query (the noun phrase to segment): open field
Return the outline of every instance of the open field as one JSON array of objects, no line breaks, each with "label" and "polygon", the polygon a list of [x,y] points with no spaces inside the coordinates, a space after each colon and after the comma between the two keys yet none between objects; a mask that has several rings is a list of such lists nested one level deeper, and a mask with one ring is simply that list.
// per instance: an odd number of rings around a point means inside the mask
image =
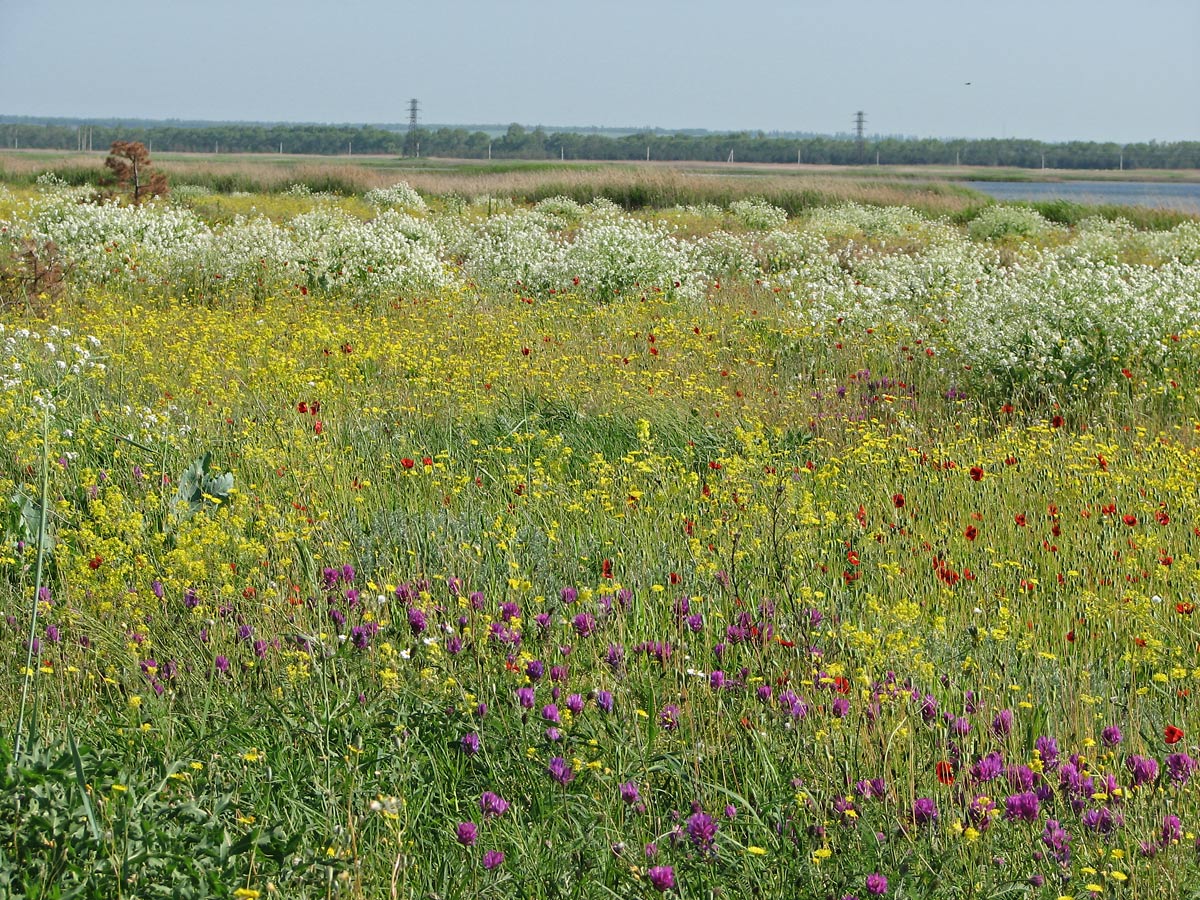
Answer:
[{"label": "open field", "polygon": [[[88,189],[31,180],[7,152],[0,198],[0,528],[0,897],[729,897],[1164,898],[1200,896],[1197,684],[1200,679],[1200,222],[1183,215],[1148,231],[1113,216],[1058,224],[1027,207],[987,206],[953,189],[931,188],[922,208],[867,206],[869,181],[819,176],[821,201],[790,211],[751,196],[784,196],[803,176],[721,180],[702,174],[615,169],[449,173],[331,168],[356,194],[313,193],[303,170],[163,159],[176,191],[143,207],[90,203]],[[558,185],[655,191],[653,205],[529,195]],[[213,193],[201,173],[257,180],[275,193]],[[894,200],[927,190],[898,182],[876,186]]]}]

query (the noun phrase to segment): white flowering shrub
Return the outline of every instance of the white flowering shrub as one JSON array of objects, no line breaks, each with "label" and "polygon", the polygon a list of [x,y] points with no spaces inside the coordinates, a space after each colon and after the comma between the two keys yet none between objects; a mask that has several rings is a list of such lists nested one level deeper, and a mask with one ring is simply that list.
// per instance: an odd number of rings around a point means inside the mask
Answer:
[{"label": "white flowering shrub", "polygon": [[875,207],[851,202],[831,207],[823,207],[809,212],[804,220],[804,229],[819,232],[829,238],[838,238],[856,235],[871,237],[897,236],[919,232],[929,221],[911,208],[903,207]]},{"label": "white flowering shrub", "polygon": [[534,208],[535,212],[543,216],[548,217],[547,221],[557,220],[569,225],[577,224],[583,217],[585,213],[585,208],[577,202],[562,195],[544,199],[535,204]]},{"label": "white flowering shrub", "polygon": [[678,292],[686,296],[698,296],[703,293],[705,279],[696,264],[694,247],[671,236],[661,227],[631,219],[620,223],[586,222],[581,228],[562,259],[560,272],[557,279],[559,288],[571,285],[600,299],[608,299],[632,290]]},{"label": "white flowering shrub", "polygon": [[408,183],[401,181],[387,188],[378,188],[367,191],[362,199],[369,204],[381,208],[397,208],[420,211],[427,211],[427,205],[422,197]]},{"label": "white flowering shrub", "polygon": [[766,230],[783,227],[787,222],[787,212],[769,203],[765,200],[760,198],[751,198],[732,202],[729,208],[732,215],[743,227],[754,230]]},{"label": "white flowering shrub", "polygon": [[968,225],[968,232],[975,240],[995,240],[1013,237],[1041,237],[1055,230],[1056,226],[1033,209],[1024,207],[993,204],[984,208]]},{"label": "white flowering shrub", "polygon": [[695,241],[693,247],[696,267],[710,279],[718,277],[753,277],[761,270],[753,244],[747,236],[728,232],[723,230],[717,230]]}]

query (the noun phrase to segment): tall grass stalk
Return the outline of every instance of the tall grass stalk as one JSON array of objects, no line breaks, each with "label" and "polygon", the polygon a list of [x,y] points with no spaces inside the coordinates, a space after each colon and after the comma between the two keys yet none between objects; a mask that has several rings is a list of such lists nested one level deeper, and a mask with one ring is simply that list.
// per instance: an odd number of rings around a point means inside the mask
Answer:
[{"label": "tall grass stalk", "polygon": [[[22,690],[15,741],[14,759],[19,761],[22,754],[26,711],[31,685],[35,680],[34,660],[35,654],[34,650],[40,605],[40,597],[43,584],[49,489],[49,433],[51,404],[47,402],[44,411],[41,460],[42,482],[39,496],[40,510],[36,550],[36,571],[29,630],[27,637],[27,653],[22,685]],[[36,725],[37,693],[34,689],[34,706],[31,714],[30,729],[31,735]]]}]

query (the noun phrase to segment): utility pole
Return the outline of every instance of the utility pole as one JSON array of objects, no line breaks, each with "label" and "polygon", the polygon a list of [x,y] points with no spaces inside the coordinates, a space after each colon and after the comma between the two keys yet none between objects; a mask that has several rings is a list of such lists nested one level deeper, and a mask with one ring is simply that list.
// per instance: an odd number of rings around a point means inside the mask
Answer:
[{"label": "utility pole", "polygon": [[860,110],[856,112],[854,117],[856,142],[858,147],[858,152],[859,164],[863,163],[865,159],[865,140],[864,136],[865,118],[865,112]]},{"label": "utility pole", "polygon": [[417,98],[412,98],[409,102],[409,115],[408,134],[406,152],[413,152],[419,156],[419,144],[417,141],[417,135],[419,112],[419,102]]}]

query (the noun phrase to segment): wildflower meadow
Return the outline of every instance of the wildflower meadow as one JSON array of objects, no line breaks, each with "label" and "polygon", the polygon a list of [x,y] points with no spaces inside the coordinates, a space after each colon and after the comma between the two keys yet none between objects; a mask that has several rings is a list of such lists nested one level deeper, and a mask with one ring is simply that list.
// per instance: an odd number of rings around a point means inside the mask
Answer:
[{"label": "wildflower meadow", "polygon": [[351,197],[293,190],[229,197],[186,185],[137,207],[50,178],[0,189],[0,723],[0,897],[468,898],[472,897],[1199,898],[1200,618],[1200,221],[1151,231],[1110,216],[1061,226],[1028,207],[989,205],[966,222],[930,218],[908,208],[840,204],[793,216],[763,200],[628,211],[607,201],[420,194],[404,183]]}]

